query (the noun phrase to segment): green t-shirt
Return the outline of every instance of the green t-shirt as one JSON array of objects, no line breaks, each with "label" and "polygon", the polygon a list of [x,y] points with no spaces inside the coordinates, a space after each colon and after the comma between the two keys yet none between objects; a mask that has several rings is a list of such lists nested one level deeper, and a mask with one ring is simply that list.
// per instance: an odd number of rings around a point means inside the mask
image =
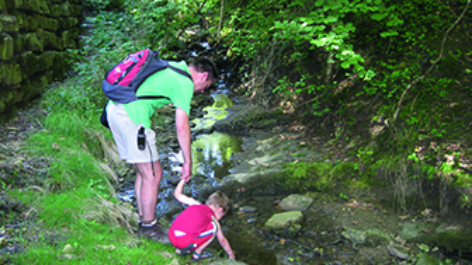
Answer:
[{"label": "green t-shirt", "polygon": [[[124,104],[124,108],[127,114],[133,122],[137,125],[141,123],[144,127],[149,128],[151,127],[151,117],[157,109],[161,108],[171,103],[175,106],[185,111],[190,116],[190,106],[194,91],[194,84],[192,80],[187,77],[180,74],[173,70],[168,68],[160,71],[147,78],[140,86],[136,94],[138,96],[164,96],[169,98],[171,100],[165,99],[143,99]],[[180,62],[168,62],[173,66],[183,70],[189,73],[188,67],[184,61]]]}]

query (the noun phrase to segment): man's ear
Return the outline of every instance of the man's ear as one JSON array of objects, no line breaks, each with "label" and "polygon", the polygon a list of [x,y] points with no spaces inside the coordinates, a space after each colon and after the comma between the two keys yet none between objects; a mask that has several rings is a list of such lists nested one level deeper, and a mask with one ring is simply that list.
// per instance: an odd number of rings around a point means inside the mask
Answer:
[{"label": "man's ear", "polygon": [[201,75],[203,81],[207,81],[208,76],[208,72],[202,72]]}]

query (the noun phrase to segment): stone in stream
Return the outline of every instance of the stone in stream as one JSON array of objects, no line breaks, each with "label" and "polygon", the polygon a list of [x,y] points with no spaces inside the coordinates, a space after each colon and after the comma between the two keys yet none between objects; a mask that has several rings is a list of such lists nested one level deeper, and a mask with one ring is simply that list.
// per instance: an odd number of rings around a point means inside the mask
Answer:
[{"label": "stone in stream", "polygon": [[301,223],[303,219],[303,215],[301,211],[291,211],[287,212],[279,213],[273,215],[264,225],[264,230],[267,232],[272,232],[280,236],[285,237],[294,237],[300,232],[301,228]]},{"label": "stone in stream", "polygon": [[310,206],[313,202],[313,199],[309,197],[304,196],[297,194],[293,194],[283,199],[282,200],[279,204],[279,205],[283,210],[290,211],[298,210],[299,211],[306,211]]},{"label": "stone in stream", "polygon": [[357,230],[355,229],[345,228],[345,230],[340,234],[344,237],[356,244],[363,244],[365,243],[367,238],[367,234],[363,231]]},{"label": "stone in stream", "polygon": [[405,253],[404,253],[397,249],[396,249],[392,244],[387,247],[389,254],[403,260],[406,259],[408,259],[409,255]]},{"label": "stone in stream", "polygon": [[247,223],[256,223],[257,221],[257,219],[255,218],[249,218],[247,221]]},{"label": "stone in stream", "polygon": [[387,245],[394,240],[392,236],[387,233],[375,228],[371,229],[368,229],[364,231],[353,229],[354,228],[345,227],[341,235],[352,242],[356,244],[368,246],[372,247],[376,247],[380,245]]},{"label": "stone in stream", "polygon": [[257,208],[252,206],[241,206],[240,209],[240,211],[247,213],[255,213],[257,210]]}]

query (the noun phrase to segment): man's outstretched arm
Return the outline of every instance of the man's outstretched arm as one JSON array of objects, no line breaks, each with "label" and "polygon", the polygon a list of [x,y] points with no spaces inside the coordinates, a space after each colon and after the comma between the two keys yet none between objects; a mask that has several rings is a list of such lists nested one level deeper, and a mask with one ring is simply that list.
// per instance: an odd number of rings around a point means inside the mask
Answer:
[{"label": "man's outstretched arm", "polygon": [[176,108],[176,128],[178,140],[183,154],[184,159],[184,163],[181,172],[181,178],[187,181],[190,179],[192,171],[191,145],[191,138],[189,122],[189,118],[186,112],[180,108]]}]

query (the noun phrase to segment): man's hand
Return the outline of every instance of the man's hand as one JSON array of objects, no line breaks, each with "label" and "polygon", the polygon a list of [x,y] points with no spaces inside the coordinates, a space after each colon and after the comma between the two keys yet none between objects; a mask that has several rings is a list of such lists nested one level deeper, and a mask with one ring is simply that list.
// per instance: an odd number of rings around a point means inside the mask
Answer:
[{"label": "man's hand", "polygon": [[191,163],[187,163],[187,162],[183,164],[181,172],[181,176],[180,177],[181,179],[185,179],[185,182],[188,182],[190,179],[192,171],[192,167]]}]

